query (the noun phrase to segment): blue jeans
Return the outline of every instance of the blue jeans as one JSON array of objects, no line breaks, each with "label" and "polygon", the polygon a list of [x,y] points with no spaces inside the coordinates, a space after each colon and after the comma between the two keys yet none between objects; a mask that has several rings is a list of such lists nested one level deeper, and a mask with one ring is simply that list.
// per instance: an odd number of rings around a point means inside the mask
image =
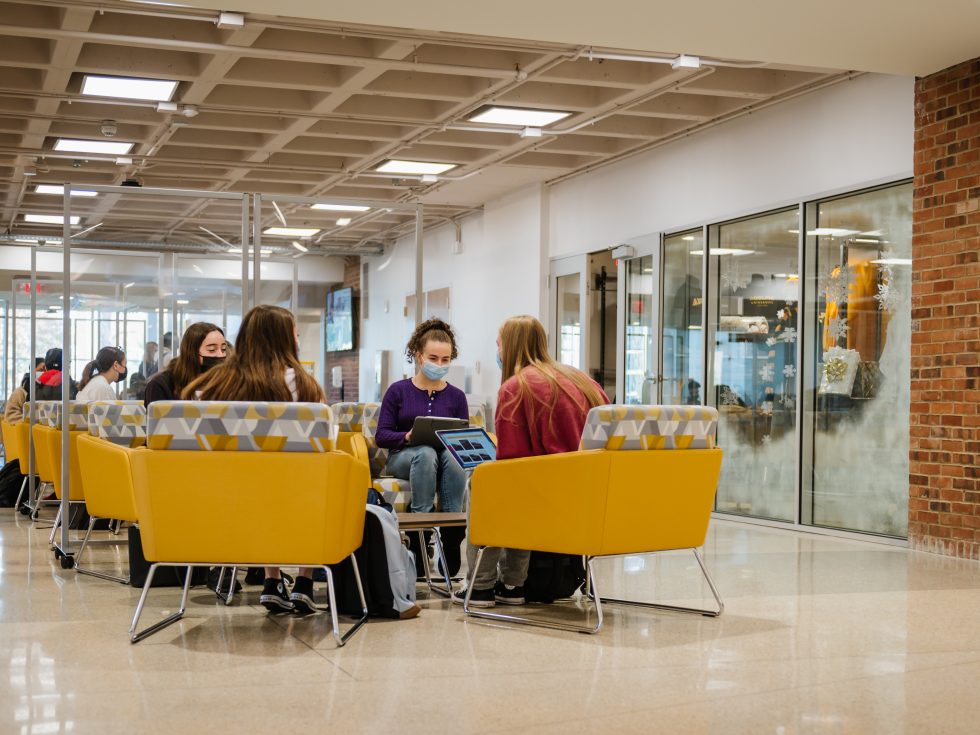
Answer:
[{"label": "blue jeans", "polygon": [[409,446],[390,456],[386,465],[386,470],[391,476],[410,481],[412,494],[410,508],[412,512],[431,512],[434,508],[434,500],[437,488],[441,499],[441,511],[446,512],[458,512],[462,511],[466,479],[465,473],[446,450],[438,451],[428,446]]}]

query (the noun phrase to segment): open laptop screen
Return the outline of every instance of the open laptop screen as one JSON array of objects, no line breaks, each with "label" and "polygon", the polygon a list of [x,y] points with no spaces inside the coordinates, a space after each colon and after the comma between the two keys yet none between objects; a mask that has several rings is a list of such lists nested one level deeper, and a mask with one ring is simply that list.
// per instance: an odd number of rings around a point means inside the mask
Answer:
[{"label": "open laptop screen", "polygon": [[437,435],[456,462],[465,470],[469,470],[487,461],[492,461],[496,459],[496,448],[492,440],[485,430],[471,427],[471,428],[436,431]]}]

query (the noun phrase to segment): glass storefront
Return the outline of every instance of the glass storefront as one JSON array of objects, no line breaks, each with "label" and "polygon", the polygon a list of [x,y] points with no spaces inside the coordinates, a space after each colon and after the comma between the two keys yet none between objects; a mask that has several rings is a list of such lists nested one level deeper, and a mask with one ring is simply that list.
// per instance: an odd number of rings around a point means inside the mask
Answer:
[{"label": "glass storefront", "polygon": [[[637,256],[623,263],[625,282],[624,367],[621,400],[626,403],[705,404],[719,408],[718,443],[725,453],[715,506],[718,512],[789,523],[897,537],[907,536],[911,306],[911,183],[903,183],[838,196],[663,236],[637,238]],[[704,257],[707,261],[707,289],[702,289]]]},{"label": "glass storefront", "polygon": [[795,208],[709,227],[709,282],[710,388],[708,402],[719,409],[718,443],[725,451],[716,503],[719,511],[785,521],[795,521],[798,441],[796,434],[796,394],[799,270],[798,257],[799,209]]},{"label": "glass storefront", "polygon": [[902,537],[907,534],[907,506],[911,344],[911,183],[809,204],[806,208],[806,309],[805,381],[802,521],[806,524]]}]

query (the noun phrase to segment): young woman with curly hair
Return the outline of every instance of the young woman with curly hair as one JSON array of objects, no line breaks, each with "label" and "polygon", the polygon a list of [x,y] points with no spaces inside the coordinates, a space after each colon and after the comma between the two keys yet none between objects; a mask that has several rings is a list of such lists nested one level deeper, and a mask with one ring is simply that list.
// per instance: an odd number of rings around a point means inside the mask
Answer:
[{"label": "young woman with curly hair", "polygon": [[[466,476],[447,451],[422,445],[410,446],[411,430],[417,416],[451,417],[469,420],[469,411],[465,393],[445,380],[450,363],[459,356],[456,340],[451,325],[439,319],[430,319],[418,325],[406,346],[406,359],[417,367],[414,377],[393,383],[385,393],[380,409],[376,437],[378,445],[389,450],[386,471],[394,477],[410,481],[412,492],[410,511],[415,512],[432,512],[437,490],[443,512],[458,512],[462,510]],[[449,574],[454,575],[459,569],[462,528],[446,528],[442,532]],[[417,572],[422,569],[420,554],[425,552],[417,546],[413,533],[413,549],[416,553]]]}]

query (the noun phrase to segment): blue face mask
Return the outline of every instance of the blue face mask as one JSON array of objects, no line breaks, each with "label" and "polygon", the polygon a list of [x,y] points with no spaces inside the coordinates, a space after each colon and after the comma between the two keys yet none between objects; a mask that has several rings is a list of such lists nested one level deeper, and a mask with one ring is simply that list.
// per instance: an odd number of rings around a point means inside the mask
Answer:
[{"label": "blue face mask", "polygon": [[496,360],[498,367],[498,368],[502,370],[503,366],[501,355],[498,351],[496,354]]},{"label": "blue face mask", "polygon": [[448,374],[449,368],[448,366],[439,366],[430,362],[423,362],[422,371],[426,378],[435,381],[442,380]]}]

